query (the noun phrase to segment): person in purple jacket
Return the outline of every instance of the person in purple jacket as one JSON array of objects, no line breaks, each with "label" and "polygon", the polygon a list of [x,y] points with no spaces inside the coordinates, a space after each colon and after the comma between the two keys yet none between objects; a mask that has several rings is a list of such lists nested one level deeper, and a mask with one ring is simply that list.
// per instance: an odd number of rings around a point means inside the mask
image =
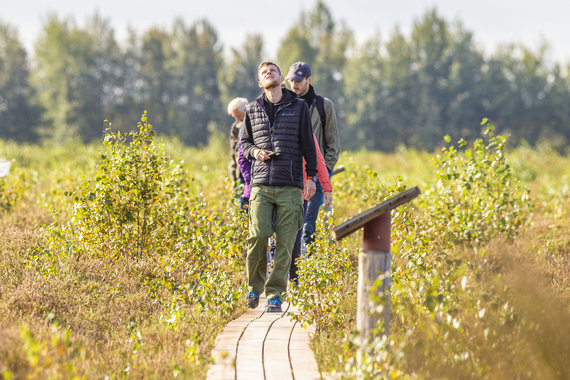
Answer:
[{"label": "person in purple jacket", "polygon": [[241,144],[239,148],[238,161],[238,166],[242,176],[244,180],[244,186],[242,194],[240,201],[240,208],[247,212],[249,205],[249,200],[251,192],[251,161],[244,157],[243,150]]}]

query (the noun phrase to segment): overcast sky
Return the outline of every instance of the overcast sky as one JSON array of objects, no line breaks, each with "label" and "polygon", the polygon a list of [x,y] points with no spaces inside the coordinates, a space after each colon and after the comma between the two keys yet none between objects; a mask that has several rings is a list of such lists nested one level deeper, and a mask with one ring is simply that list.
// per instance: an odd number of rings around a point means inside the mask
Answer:
[{"label": "overcast sky", "polygon": [[[264,37],[264,44],[269,58],[273,58],[280,41],[299,16],[301,10],[311,10],[317,0],[260,1],[256,0],[165,0],[153,1],[97,0],[93,2],[77,0],[14,0],[7,6],[1,6],[0,20],[17,28],[21,39],[29,49],[37,37],[48,12],[54,12],[61,17],[72,16],[80,25],[97,11],[106,19],[110,20],[118,40],[125,36],[128,25],[140,30],[145,30],[152,26],[170,27],[175,18],[180,17],[189,25],[201,18],[205,18],[218,30],[218,36],[225,46],[237,47],[243,44],[247,33],[261,33]],[[517,42],[534,49],[544,40],[551,46],[549,59],[563,63],[570,62],[570,0],[344,0],[324,0],[336,21],[343,20],[356,35],[359,42],[369,37],[377,30],[387,39],[397,25],[406,35],[414,23],[429,9],[436,8],[439,15],[449,22],[459,20],[467,30],[472,31],[477,45],[489,54],[501,43]],[[275,4],[282,4],[278,9]]]}]

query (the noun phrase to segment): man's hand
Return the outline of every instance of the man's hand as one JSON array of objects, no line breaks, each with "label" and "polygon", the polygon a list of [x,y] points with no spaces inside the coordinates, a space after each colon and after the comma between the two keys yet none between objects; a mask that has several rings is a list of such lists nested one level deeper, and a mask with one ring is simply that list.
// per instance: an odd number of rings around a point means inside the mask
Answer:
[{"label": "man's hand", "polygon": [[254,156],[257,161],[264,161],[270,159],[270,157],[268,154],[271,152],[266,150],[260,149],[255,149],[254,152]]},{"label": "man's hand", "polygon": [[331,192],[324,192],[323,195],[323,202],[324,206],[332,205],[333,197]]},{"label": "man's hand", "polygon": [[307,179],[306,178],[303,192],[304,196],[304,199],[308,200],[309,199],[315,194],[316,190],[316,186],[315,182],[311,179]]}]

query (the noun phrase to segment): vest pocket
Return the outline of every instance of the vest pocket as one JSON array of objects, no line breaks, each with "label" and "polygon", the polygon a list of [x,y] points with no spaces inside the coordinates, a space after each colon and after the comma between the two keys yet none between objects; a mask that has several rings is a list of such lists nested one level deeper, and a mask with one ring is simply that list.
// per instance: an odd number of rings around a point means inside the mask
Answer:
[{"label": "vest pocket", "polygon": [[280,158],[273,159],[272,165],[272,176],[271,180],[277,183],[289,183],[294,186],[294,181],[293,164],[290,159],[278,157]]}]

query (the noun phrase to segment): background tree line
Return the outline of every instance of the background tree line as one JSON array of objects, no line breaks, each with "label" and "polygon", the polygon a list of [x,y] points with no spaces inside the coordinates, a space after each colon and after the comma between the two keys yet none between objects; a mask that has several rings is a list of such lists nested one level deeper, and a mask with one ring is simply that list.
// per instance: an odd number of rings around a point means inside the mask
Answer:
[{"label": "background tree line", "polygon": [[[570,64],[550,63],[545,60],[546,46],[535,51],[519,44],[506,45],[489,55],[475,45],[472,33],[464,29],[460,22],[449,23],[432,10],[415,21],[410,34],[406,35],[396,28],[386,40],[378,34],[358,46],[349,27],[335,21],[331,10],[320,0],[311,11],[301,13],[280,43],[275,60],[285,72],[292,63],[301,59],[313,67],[313,82],[318,93],[329,97],[336,103],[343,149],[365,148],[389,151],[400,145],[433,150],[447,133],[453,138],[478,136],[482,117],[491,118],[501,133],[512,133],[511,141],[535,144],[546,139],[559,148],[565,148],[570,140]],[[186,144],[195,145],[205,143],[212,132],[227,132],[231,120],[226,113],[226,103],[235,96],[244,96],[251,100],[260,94],[256,73],[257,64],[266,58],[262,34],[248,35],[241,47],[233,48],[226,57],[215,29],[207,20],[199,20],[190,25],[179,19],[168,28],[153,27],[140,33],[131,30],[125,43],[119,45],[109,22],[96,14],[84,25],[79,25],[71,18],[62,19],[52,13],[47,19],[35,44],[32,58],[27,54],[14,27],[0,21],[0,138],[32,142],[43,140],[61,141],[76,138],[88,141],[101,138],[105,119],[116,129],[130,130],[143,110],[147,110],[158,133],[177,136]]]}]

